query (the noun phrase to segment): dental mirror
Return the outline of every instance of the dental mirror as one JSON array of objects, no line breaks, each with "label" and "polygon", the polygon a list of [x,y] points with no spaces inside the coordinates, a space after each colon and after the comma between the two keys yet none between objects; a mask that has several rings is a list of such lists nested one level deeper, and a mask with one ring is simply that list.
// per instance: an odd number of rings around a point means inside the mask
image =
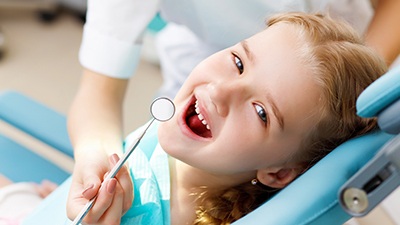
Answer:
[{"label": "dental mirror", "polygon": [[[122,157],[117,163],[111,170],[106,177],[103,182],[107,180],[115,177],[118,172],[134,150],[138,146],[140,141],[143,137],[150,126],[156,120],[163,122],[170,120],[173,116],[175,112],[175,106],[173,102],[169,98],[165,97],[160,97],[155,99],[152,103],[150,107],[150,111],[153,117],[153,119],[149,122],[144,130],[141,134],[131,146],[132,146]],[[97,196],[97,195],[88,202],[80,212],[71,225],[77,225],[81,223],[83,219],[92,207]]]},{"label": "dental mirror", "polygon": [[173,102],[168,98],[164,97],[159,97],[152,102],[150,109],[153,118],[159,121],[164,122],[170,120],[173,116],[175,112],[175,106]]}]

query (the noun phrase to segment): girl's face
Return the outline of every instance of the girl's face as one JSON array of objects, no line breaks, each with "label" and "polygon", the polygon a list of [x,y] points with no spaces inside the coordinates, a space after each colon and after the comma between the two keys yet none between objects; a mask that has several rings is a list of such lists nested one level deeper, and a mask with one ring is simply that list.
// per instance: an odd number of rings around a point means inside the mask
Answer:
[{"label": "girl's face", "polygon": [[253,178],[258,170],[279,167],[287,165],[291,158],[299,149],[301,142],[319,119],[320,101],[321,90],[317,86],[312,77],[309,68],[301,61],[296,52],[301,44],[292,25],[277,24],[246,40],[232,47],[219,52],[211,56],[198,65],[192,72],[175,98],[176,113],[172,119],[160,125],[159,134],[159,142],[168,154],[191,166],[214,175],[220,175],[240,178],[247,181]]}]

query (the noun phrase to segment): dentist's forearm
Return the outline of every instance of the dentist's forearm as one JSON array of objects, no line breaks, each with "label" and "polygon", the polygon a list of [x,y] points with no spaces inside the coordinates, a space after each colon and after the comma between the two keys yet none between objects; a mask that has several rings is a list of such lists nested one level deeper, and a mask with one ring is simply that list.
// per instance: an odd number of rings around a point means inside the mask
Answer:
[{"label": "dentist's forearm", "polygon": [[103,149],[109,156],[113,153],[121,154],[122,148],[123,133],[122,126],[122,105],[128,80],[116,79],[97,74],[91,71],[85,70],[82,79],[78,92],[71,106],[68,118],[68,130],[74,150],[75,158],[78,159],[82,151],[96,151]]}]

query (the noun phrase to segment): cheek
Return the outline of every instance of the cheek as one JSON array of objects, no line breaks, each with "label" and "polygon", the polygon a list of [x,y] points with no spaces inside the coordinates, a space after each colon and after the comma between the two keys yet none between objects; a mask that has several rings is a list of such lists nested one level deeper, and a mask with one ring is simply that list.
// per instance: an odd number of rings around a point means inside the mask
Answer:
[{"label": "cheek", "polygon": [[172,119],[166,122],[160,123],[158,130],[158,139],[159,143],[164,150],[169,154],[170,150],[173,149],[174,143],[175,142],[177,141],[176,135],[172,135],[175,133],[176,133],[173,126],[171,126],[173,118]]},{"label": "cheek", "polygon": [[234,155],[238,158],[247,159],[257,158],[265,154],[266,145],[265,143],[266,137],[261,133],[254,128],[253,123],[249,122],[247,123],[238,123],[226,125],[221,132],[218,138],[219,147],[220,146],[224,148],[224,154],[229,154]]},{"label": "cheek", "polygon": [[186,157],[186,155],[193,153],[196,146],[197,146],[195,142],[182,133],[181,129],[177,124],[177,118],[175,115],[170,121],[164,122],[159,125],[158,132],[158,139],[159,143],[165,152],[172,157],[177,158]]},{"label": "cheek", "polygon": [[299,147],[301,139],[301,137],[297,135],[293,135],[279,134],[274,138],[274,142],[271,146],[270,153],[270,158],[273,163],[277,166],[285,164],[293,160],[295,160],[294,156],[299,152]]},{"label": "cheek", "polygon": [[237,163],[237,166],[245,170],[255,169],[259,169],[270,166],[281,165],[291,158],[290,157],[298,148],[298,138],[289,135],[289,136],[284,135],[280,132],[271,131],[267,133],[263,133],[260,129],[255,128],[257,124],[249,122],[246,124],[241,124],[240,129],[237,129],[238,126],[231,125],[226,127],[224,133],[219,139],[219,146],[223,146],[223,152],[220,152],[220,156],[224,158],[229,158],[232,164]]}]

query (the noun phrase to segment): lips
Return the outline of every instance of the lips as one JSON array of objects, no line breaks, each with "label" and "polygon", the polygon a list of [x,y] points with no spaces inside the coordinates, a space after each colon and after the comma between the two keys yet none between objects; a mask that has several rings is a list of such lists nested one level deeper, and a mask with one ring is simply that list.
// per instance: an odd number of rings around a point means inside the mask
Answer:
[{"label": "lips", "polygon": [[212,134],[210,130],[210,126],[201,112],[199,105],[198,100],[194,98],[189,106],[185,115],[185,120],[187,125],[191,130],[192,132],[201,137],[206,138],[211,138]]}]

